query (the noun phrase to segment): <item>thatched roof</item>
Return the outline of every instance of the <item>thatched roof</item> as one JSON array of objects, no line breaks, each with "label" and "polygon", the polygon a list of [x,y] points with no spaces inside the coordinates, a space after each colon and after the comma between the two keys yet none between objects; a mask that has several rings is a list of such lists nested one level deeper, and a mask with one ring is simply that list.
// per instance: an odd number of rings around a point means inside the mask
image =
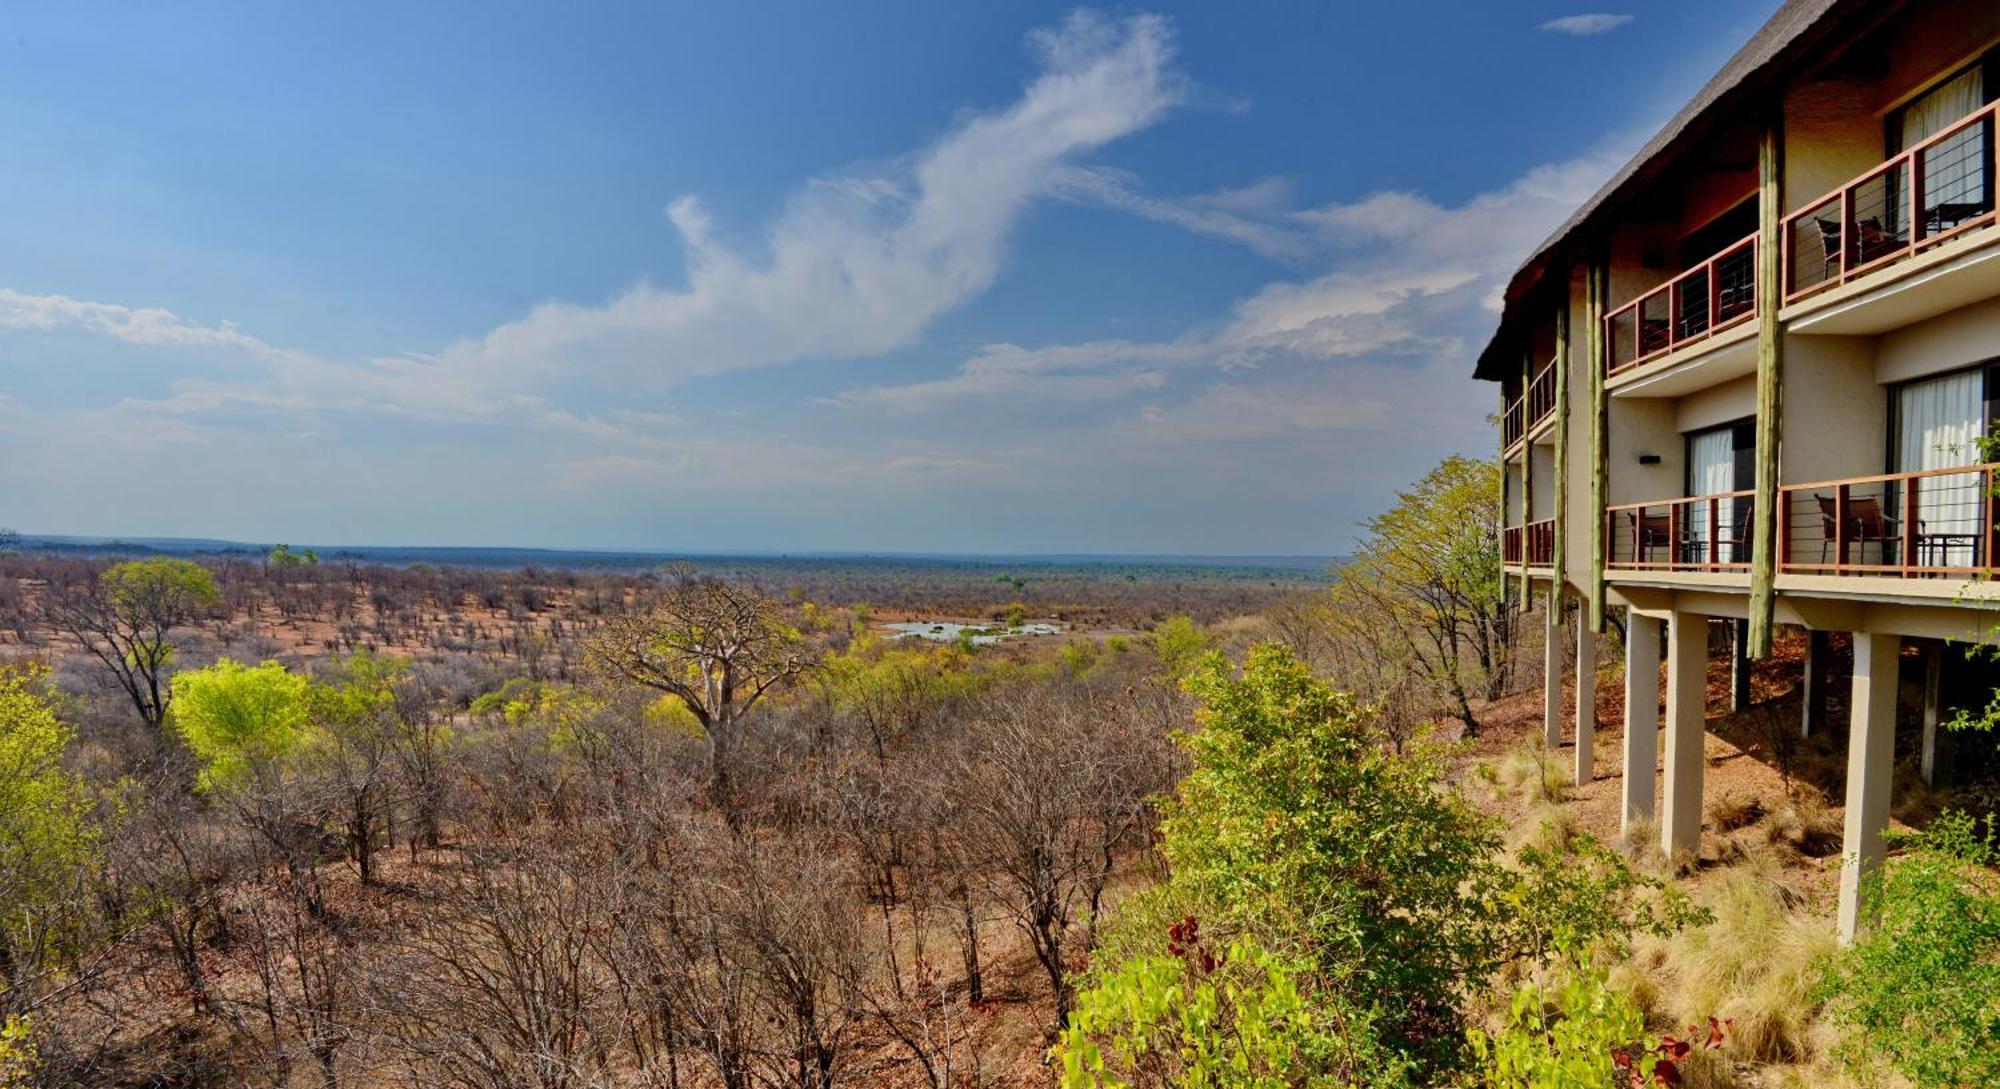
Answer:
[{"label": "thatched roof", "polygon": [[1829,17],[1869,5],[1868,0],[1787,0],[1727,63],[1641,150],[1543,242],[1514,273],[1506,292],[1507,309],[1495,334],[1478,360],[1474,377],[1493,381],[1519,368],[1519,356],[1505,351],[1505,331],[1520,298],[1536,285],[1544,269],[1555,263],[1554,258],[1589,233],[1586,229],[1607,216],[1646,179],[1651,178],[1740,107],[1748,104],[1779,75],[1780,61],[1796,57],[1834,20]]}]

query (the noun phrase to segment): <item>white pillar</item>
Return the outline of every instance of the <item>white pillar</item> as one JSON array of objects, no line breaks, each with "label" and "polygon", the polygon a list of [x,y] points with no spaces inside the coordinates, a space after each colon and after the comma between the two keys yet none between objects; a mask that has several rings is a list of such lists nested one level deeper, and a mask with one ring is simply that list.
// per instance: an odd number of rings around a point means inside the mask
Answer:
[{"label": "white pillar", "polygon": [[1920,773],[1926,786],[1934,786],[1936,781],[1938,729],[1941,716],[1941,692],[1942,646],[1935,641],[1925,645],[1925,677],[1923,697],[1922,740],[1920,759]]},{"label": "white pillar", "polygon": [[1595,707],[1596,635],[1591,632],[1583,610],[1579,609],[1577,617],[1577,633],[1574,780],[1579,786],[1590,783],[1594,777],[1594,736],[1597,724]]},{"label": "white pillar", "polygon": [[1621,837],[1629,835],[1633,823],[1652,819],[1655,811],[1655,771],[1658,757],[1657,750],[1659,684],[1660,620],[1628,610],[1626,647]]},{"label": "white pillar", "polygon": [[1664,811],[1661,829],[1663,852],[1670,857],[1680,851],[1697,851],[1702,820],[1703,778],[1705,763],[1705,723],[1708,617],[1676,610],[1670,614],[1668,629],[1667,739],[1664,784]]},{"label": "white pillar", "polygon": [[1843,853],[1838,916],[1840,941],[1851,941],[1861,926],[1861,891],[1866,874],[1881,864],[1891,791],[1900,643],[1897,636],[1855,632],[1853,639],[1854,653],[1848,769],[1845,803]]},{"label": "white pillar", "polygon": [[1562,600],[1559,587],[1552,590],[1546,606],[1545,647],[1544,736],[1545,746],[1552,749],[1560,746],[1562,731],[1562,689],[1564,656],[1562,652]]}]

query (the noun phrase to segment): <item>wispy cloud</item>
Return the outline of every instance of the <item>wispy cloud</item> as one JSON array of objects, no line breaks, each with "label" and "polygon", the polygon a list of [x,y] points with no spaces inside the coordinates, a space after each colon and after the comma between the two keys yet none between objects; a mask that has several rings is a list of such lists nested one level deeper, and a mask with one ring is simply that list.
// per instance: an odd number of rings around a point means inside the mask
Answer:
[{"label": "wispy cloud", "polygon": [[1579,37],[1595,36],[1607,33],[1634,21],[1636,15],[1624,13],[1585,13],[1561,17],[1540,23],[1539,30]]},{"label": "wispy cloud", "polygon": [[0,329],[19,331],[83,330],[139,346],[163,346],[234,351],[275,363],[298,363],[305,354],[280,348],[239,330],[233,323],[202,324],[160,307],[137,307],[75,299],[59,294],[33,294],[0,287]]},{"label": "wispy cloud", "polygon": [[988,289],[1004,264],[1007,241],[1022,213],[1076,157],[1158,122],[1184,96],[1185,82],[1173,67],[1174,37],[1166,20],[1146,14],[1119,20],[1081,11],[1029,38],[1041,70],[1012,105],[966,118],[929,146],[888,166],[816,179],[793,196],[755,255],[722,242],[698,197],[680,197],[668,211],[686,249],[689,284],[679,291],[641,284],[602,305],[547,302],[525,317],[421,361],[384,361],[410,391],[424,398],[479,405],[498,390],[541,384],[561,375],[606,386],[663,389],[689,377],[795,361],[873,356],[913,342],[932,320]]}]

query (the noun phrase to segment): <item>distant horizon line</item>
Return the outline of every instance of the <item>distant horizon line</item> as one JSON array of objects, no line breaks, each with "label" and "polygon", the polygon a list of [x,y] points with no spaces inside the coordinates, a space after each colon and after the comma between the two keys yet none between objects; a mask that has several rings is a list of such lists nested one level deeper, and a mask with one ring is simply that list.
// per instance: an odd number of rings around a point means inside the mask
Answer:
[{"label": "distant horizon line", "polygon": [[21,545],[46,544],[103,548],[122,544],[158,550],[193,551],[266,551],[281,544],[296,550],[309,549],[322,555],[382,553],[503,553],[579,556],[685,558],[781,558],[1023,560],[1253,561],[1330,562],[1340,557],[1331,553],[1212,553],[1190,552],[1177,553],[1065,551],[1033,552],[925,550],[724,548],[680,549],[521,545],[428,544],[330,544],[305,541],[258,541],[212,537],[43,533],[18,530]]}]

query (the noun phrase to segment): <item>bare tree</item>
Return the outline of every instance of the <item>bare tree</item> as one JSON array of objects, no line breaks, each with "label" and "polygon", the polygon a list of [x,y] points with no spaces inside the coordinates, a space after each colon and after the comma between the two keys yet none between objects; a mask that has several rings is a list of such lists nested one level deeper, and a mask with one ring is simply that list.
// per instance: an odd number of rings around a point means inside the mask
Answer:
[{"label": "bare tree", "polygon": [[43,603],[49,625],[72,636],[108,671],[130,699],[144,723],[157,729],[165,720],[171,696],[164,682],[175,656],[169,636],[205,615],[220,597],[209,571],[186,560],[155,559],[117,564],[96,576],[48,586]]},{"label": "bare tree", "polygon": [[702,575],[683,568],[643,614],[611,618],[585,643],[588,660],[607,675],[676,696],[699,723],[710,741],[715,768],[726,767],[727,749],[735,740],[737,722],[767,694],[803,675],[815,661],[814,648],[787,619],[782,604],[753,585]]}]

